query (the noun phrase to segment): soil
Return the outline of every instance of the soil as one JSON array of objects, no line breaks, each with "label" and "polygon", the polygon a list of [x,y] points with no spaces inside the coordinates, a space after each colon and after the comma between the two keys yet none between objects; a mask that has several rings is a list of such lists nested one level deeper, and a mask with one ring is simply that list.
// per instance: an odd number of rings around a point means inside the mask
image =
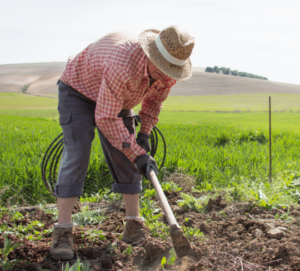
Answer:
[{"label": "soil", "polygon": [[[164,256],[168,259],[172,245],[172,239],[164,241],[157,238],[150,237],[140,245],[133,247],[130,256],[123,253],[129,246],[118,238],[124,229],[125,214],[123,205],[114,203],[90,204],[90,208],[97,208],[105,206],[105,213],[111,217],[99,225],[77,226],[73,230],[75,242],[75,257],[71,264],[80,258],[81,262],[89,262],[91,267],[95,270],[141,270],[145,271],[156,270],[182,270],[186,271],[207,270],[300,270],[300,219],[300,207],[296,206],[290,210],[290,215],[294,219],[289,222],[275,218],[276,214],[283,215],[288,211],[284,208],[269,210],[254,207],[249,203],[239,203],[229,204],[220,196],[214,199],[210,199],[207,208],[209,210],[207,214],[196,213],[191,210],[184,210],[175,203],[179,198],[179,193],[171,192],[166,194],[180,226],[200,229],[204,234],[203,240],[191,241],[193,255],[177,259],[172,266],[166,265],[162,269],[161,260]],[[20,240],[10,233],[9,237],[13,243],[22,242],[21,246],[9,253],[9,260],[17,259],[20,261],[10,270],[37,270],[41,269],[56,270],[62,270],[62,262],[57,262],[49,258],[49,253],[51,242],[51,233],[38,241]],[[45,214],[43,210],[34,208],[21,210],[25,217],[16,224],[28,225],[31,221],[38,220],[44,224],[43,230],[52,228],[55,221],[52,214]],[[97,238],[90,240],[86,231],[92,229],[103,230],[106,240],[101,240]],[[11,217],[7,214],[0,219],[0,224],[7,223],[12,227]],[[0,248],[4,248],[4,235],[0,233]],[[77,205],[73,212],[80,212],[81,205]],[[166,219],[163,215],[160,219],[166,223]]]}]

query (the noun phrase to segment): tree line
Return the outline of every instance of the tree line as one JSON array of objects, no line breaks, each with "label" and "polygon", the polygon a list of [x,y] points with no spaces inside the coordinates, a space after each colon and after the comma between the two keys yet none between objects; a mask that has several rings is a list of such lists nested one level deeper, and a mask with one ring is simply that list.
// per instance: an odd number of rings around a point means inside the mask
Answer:
[{"label": "tree line", "polygon": [[268,80],[268,79],[269,78],[258,75],[257,75],[250,73],[244,72],[240,72],[237,70],[232,70],[229,68],[222,67],[220,68],[217,66],[212,67],[207,67],[205,71],[207,72],[214,73],[212,72],[218,73],[222,72],[223,74],[228,75],[239,76],[244,77],[255,78],[259,79]]}]

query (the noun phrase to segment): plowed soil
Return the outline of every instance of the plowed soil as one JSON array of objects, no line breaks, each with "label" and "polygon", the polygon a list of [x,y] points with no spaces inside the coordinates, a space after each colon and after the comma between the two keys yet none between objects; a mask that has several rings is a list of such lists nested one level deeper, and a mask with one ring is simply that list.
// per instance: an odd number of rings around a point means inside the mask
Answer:
[{"label": "plowed soil", "polygon": [[[209,213],[204,214],[196,213],[191,210],[186,211],[175,203],[179,198],[179,192],[166,193],[173,210],[180,225],[197,228],[205,234],[202,241],[191,242],[194,254],[176,260],[172,266],[165,265],[163,269],[161,265],[161,260],[164,255],[168,259],[173,242],[170,238],[166,241],[151,237],[138,246],[133,247],[132,253],[128,256],[123,253],[128,246],[117,237],[124,231],[125,211],[121,203],[105,203],[108,207],[105,212],[110,217],[98,226],[78,226],[74,227],[75,249],[75,259],[69,263],[76,262],[78,257],[83,262],[89,262],[94,270],[184,270],[188,271],[203,270],[300,270],[300,234],[299,225],[300,207],[291,208],[289,215],[294,218],[289,222],[274,218],[287,214],[287,208],[268,210],[254,207],[247,203],[239,203],[229,204],[220,196],[216,199],[210,199],[208,206]],[[23,244],[9,254],[9,260],[20,259],[12,270],[37,270],[41,269],[56,270],[62,270],[62,262],[56,262],[50,259],[49,252],[51,241],[51,236],[45,236],[39,241],[20,240],[10,234],[13,243],[21,242]],[[44,224],[44,229],[50,229],[56,221],[51,214],[46,214],[40,209],[26,209],[21,211],[26,217],[17,224],[27,225],[31,220],[38,220]],[[103,230],[106,240],[95,239],[91,241],[85,232],[92,229]],[[0,224],[7,223],[12,226],[10,215],[5,215],[0,219]],[[0,249],[4,246],[3,232],[0,236]],[[167,222],[163,215],[161,221]],[[76,208],[75,212],[80,212],[80,208]]]}]

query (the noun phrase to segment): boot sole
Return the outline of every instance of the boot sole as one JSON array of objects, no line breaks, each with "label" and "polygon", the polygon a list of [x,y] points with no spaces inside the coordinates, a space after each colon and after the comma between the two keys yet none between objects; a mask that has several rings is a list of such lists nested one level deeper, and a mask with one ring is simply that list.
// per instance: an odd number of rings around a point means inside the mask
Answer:
[{"label": "boot sole", "polygon": [[62,260],[70,260],[74,259],[74,252],[72,256],[70,255],[63,255],[55,256],[50,254],[50,257],[55,260],[57,261]]}]

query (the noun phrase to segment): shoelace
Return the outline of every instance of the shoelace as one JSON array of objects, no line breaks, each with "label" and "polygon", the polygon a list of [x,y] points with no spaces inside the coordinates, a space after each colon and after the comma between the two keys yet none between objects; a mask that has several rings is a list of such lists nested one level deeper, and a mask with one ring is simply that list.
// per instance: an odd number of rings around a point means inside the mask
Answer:
[{"label": "shoelace", "polygon": [[68,232],[63,232],[59,234],[57,240],[57,244],[56,242],[55,247],[59,244],[67,242],[71,247],[71,243],[68,237],[69,233],[68,235]]}]

